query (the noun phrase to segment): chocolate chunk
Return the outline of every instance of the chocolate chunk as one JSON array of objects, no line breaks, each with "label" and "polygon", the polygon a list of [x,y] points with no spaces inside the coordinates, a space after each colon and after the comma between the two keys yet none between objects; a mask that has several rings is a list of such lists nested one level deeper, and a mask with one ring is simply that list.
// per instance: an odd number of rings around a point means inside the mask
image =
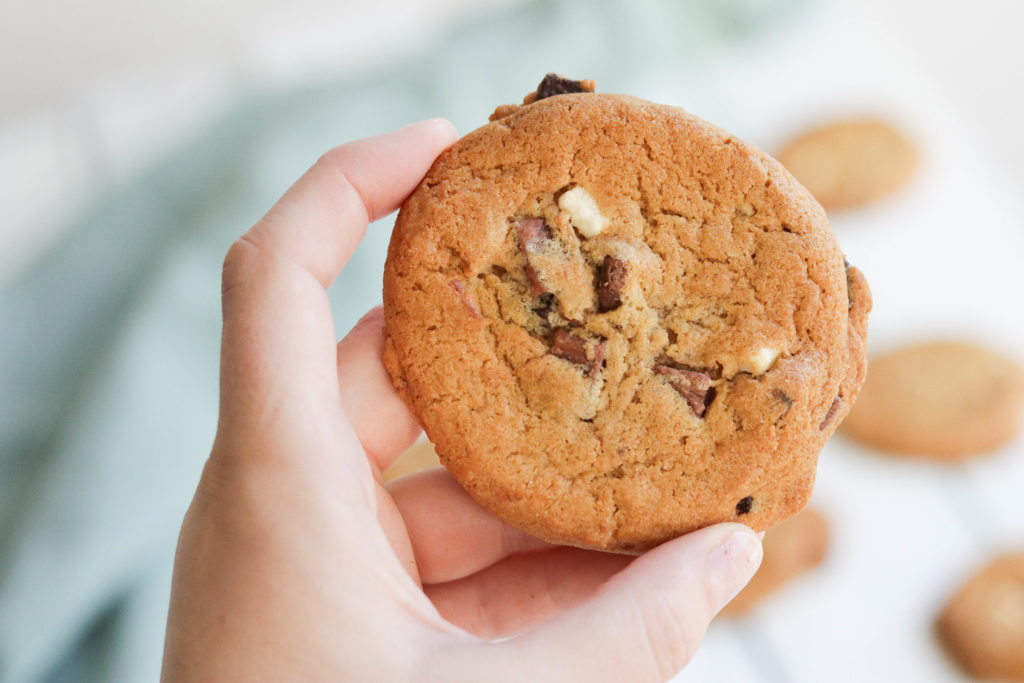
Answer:
[{"label": "chocolate chunk", "polygon": [[752,496],[747,496],[739,501],[736,506],[736,515],[743,515],[751,512],[754,500]]},{"label": "chocolate chunk", "polygon": [[672,367],[667,365],[659,364],[654,366],[654,371],[658,374],[665,376],[672,387],[687,403],[697,417],[704,417],[707,407],[713,400],[716,392],[711,386],[711,377],[706,373]]},{"label": "chocolate chunk", "polygon": [[449,282],[449,286],[454,290],[466,308],[475,319],[482,319],[483,317],[475,304],[471,301],[466,292],[464,284],[460,281],[454,279]]},{"label": "chocolate chunk", "polygon": [[594,81],[589,79],[578,81],[566,78],[554,73],[548,73],[542,80],[537,87],[535,101],[556,95],[564,94],[588,92],[593,92],[594,88]]},{"label": "chocolate chunk", "polygon": [[554,331],[552,339],[551,352],[555,356],[586,368],[587,374],[593,379],[602,368],[607,355],[607,341],[603,340],[594,345],[593,349],[592,358],[588,358],[587,349],[588,345],[586,340],[579,336],[574,334],[563,328],[559,328]]},{"label": "chocolate chunk", "polygon": [[617,309],[621,304],[621,292],[625,284],[625,278],[627,270],[627,262],[614,257],[607,257],[602,264],[598,273],[598,287],[597,292],[599,312],[607,312]]},{"label": "chocolate chunk", "polygon": [[[717,389],[713,386],[708,389],[703,401],[705,410],[713,401],[717,394]],[[703,414],[700,416],[703,417]]]},{"label": "chocolate chunk", "polygon": [[546,241],[552,239],[552,233],[550,228],[542,218],[529,218],[519,221],[517,227],[519,240],[522,250],[529,252],[536,252],[542,249]]},{"label": "chocolate chunk", "polygon": [[523,252],[525,261],[525,271],[530,283],[532,296],[539,296],[549,291],[540,279],[539,275],[530,260],[530,255],[540,252],[552,238],[552,232],[549,226],[540,218],[522,219],[517,225],[517,231],[520,247]]},{"label": "chocolate chunk", "polygon": [[837,395],[819,426],[819,430],[825,430],[833,420],[838,412],[841,404],[841,396]]},{"label": "chocolate chunk", "polygon": [[563,328],[555,329],[552,339],[551,353],[555,356],[576,364],[590,367],[590,362],[587,357],[586,348],[586,341],[582,338],[569,332]]},{"label": "chocolate chunk", "polygon": [[552,293],[543,293],[539,297],[540,306],[532,309],[531,310],[547,322],[550,316],[553,311],[556,304],[556,296]]}]

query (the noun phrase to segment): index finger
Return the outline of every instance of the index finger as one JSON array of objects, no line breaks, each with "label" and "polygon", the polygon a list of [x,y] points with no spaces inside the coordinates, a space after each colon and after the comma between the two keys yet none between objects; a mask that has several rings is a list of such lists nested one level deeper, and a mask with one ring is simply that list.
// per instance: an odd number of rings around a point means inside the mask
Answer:
[{"label": "index finger", "polygon": [[294,403],[299,409],[323,398],[337,402],[338,386],[335,371],[335,335],[325,288],[335,279],[356,248],[369,222],[393,211],[418,184],[437,155],[457,137],[453,126],[446,120],[436,119],[405,127],[394,132],[345,144],[328,152],[294,184],[264,218],[231,246],[224,264],[222,297],[223,319],[221,390],[222,420],[229,416],[278,414],[282,408]]}]

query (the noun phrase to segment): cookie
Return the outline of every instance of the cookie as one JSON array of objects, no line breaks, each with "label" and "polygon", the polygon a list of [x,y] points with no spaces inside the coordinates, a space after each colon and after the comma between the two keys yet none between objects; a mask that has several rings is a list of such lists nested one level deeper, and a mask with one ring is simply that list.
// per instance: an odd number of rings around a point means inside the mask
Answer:
[{"label": "cookie", "polygon": [[502,518],[550,542],[634,553],[706,525],[734,520],[765,529],[803,508],[812,490],[818,452],[852,404],[865,375],[864,347],[870,295],[862,274],[846,264],[820,205],[768,155],[680,109],[625,96],[581,92],[528,98],[525,105],[499,107],[492,122],[465,136],[441,155],[400,211],[391,240],[384,275],[385,363],[397,388],[425,429],[446,468],[475,499]]},{"label": "cookie", "polygon": [[972,676],[989,679],[1024,681],[1024,552],[998,558],[967,581],[955,595],[938,618],[936,628],[939,638],[952,657]]},{"label": "cookie", "polygon": [[845,435],[881,450],[942,460],[957,460],[996,449],[1014,437],[1019,430],[1024,390],[1024,371],[1013,361],[997,353],[971,344],[952,342],[931,342],[905,348],[874,358],[859,401],[842,426]]},{"label": "cookie", "polygon": [[763,540],[764,558],[758,571],[744,589],[722,610],[722,614],[740,615],[748,612],[766,596],[773,593],[799,575],[821,564],[825,557],[828,545],[829,529],[826,520],[812,508],[806,508],[800,512],[767,531]]},{"label": "cookie", "polygon": [[400,455],[382,474],[383,481],[387,482],[402,476],[441,465],[432,443],[421,439]]},{"label": "cookie", "polygon": [[883,121],[868,119],[855,119],[835,122],[804,134],[795,139],[779,152],[777,158],[815,197],[827,211],[862,206],[897,191],[910,179],[917,165],[917,152],[909,140],[901,133]]}]

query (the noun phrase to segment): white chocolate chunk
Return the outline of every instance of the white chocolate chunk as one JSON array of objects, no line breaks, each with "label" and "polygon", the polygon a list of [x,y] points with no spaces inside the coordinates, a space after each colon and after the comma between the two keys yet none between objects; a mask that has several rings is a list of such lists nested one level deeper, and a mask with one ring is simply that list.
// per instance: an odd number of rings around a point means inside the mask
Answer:
[{"label": "white chocolate chunk", "polygon": [[762,347],[751,352],[739,363],[739,371],[748,372],[756,376],[762,375],[772,368],[782,351],[771,347]]},{"label": "white chocolate chunk", "polygon": [[568,213],[571,221],[576,230],[585,238],[591,238],[601,233],[609,224],[609,220],[602,215],[595,199],[582,187],[577,186],[561,195],[558,200],[558,205],[560,209]]}]

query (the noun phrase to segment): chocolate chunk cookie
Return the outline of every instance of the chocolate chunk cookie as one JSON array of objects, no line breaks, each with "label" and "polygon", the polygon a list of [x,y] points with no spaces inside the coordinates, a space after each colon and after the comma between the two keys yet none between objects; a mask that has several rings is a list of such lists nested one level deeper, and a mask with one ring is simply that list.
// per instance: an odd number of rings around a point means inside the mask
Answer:
[{"label": "chocolate chunk cookie", "polygon": [[805,133],[791,142],[779,152],[778,159],[815,197],[828,211],[862,206],[897,191],[910,179],[917,165],[917,153],[913,145],[901,133],[885,122],[871,119],[854,119],[835,122]]},{"label": "chocolate chunk cookie", "polygon": [[1012,681],[1024,681],[1024,552],[998,558],[971,578],[955,595],[939,617],[936,625],[937,634],[948,651],[967,672],[976,677]]},{"label": "chocolate chunk cookie", "polygon": [[763,599],[780,588],[799,575],[819,565],[825,557],[828,545],[829,529],[826,520],[814,508],[806,508],[800,512],[767,531],[763,541],[764,559],[758,571],[744,589],[722,610],[722,614],[740,615],[748,612]]},{"label": "chocolate chunk cookie", "polygon": [[857,405],[843,425],[844,434],[882,450],[942,460],[957,460],[996,449],[1017,435],[1024,398],[1024,371],[1014,361],[992,351],[969,344],[950,342],[932,342],[907,347],[873,359],[871,370]]},{"label": "chocolate chunk cookie", "polygon": [[424,427],[446,468],[479,502],[506,520],[550,541],[627,552],[640,551],[689,531],[722,521],[739,521],[762,530],[802,509],[812,490],[818,452],[853,403],[865,374],[864,346],[870,295],[862,274],[847,265],[819,204],[769,156],[682,110],[625,96],[584,92],[527,97],[528,105],[499,107],[491,123],[465,136],[441,156],[398,214],[384,277],[386,363],[396,386]]}]

